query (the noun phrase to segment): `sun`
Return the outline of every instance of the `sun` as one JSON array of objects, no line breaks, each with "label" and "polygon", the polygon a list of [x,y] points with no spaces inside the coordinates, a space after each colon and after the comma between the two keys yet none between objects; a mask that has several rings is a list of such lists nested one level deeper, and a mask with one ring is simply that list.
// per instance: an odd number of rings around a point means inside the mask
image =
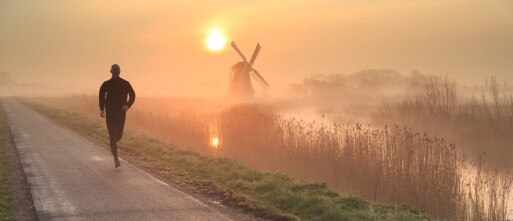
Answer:
[{"label": "sun", "polygon": [[213,30],[210,34],[206,40],[206,44],[209,49],[214,51],[218,51],[224,48],[224,46],[226,43],[226,37],[218,30]]}]

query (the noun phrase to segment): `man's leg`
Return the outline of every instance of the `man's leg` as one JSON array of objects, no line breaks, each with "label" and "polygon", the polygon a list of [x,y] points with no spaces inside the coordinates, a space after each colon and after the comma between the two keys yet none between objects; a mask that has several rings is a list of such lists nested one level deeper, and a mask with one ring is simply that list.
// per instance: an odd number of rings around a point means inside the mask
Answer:
[{"label": "man's leg", "polygon": [[118,132],[116,141],[120,141],[123,135],[125,122],[126,118],[126,112],[121,112],[119,116],[119,118],[117,122],[117,129],[118,127],[117,134]]},{"label": "man's leg", "polygon": [[111,151],[113,155],[114,159],[118,159],[117,150],[117,143],[115,142],[117,142],[112,136],[110,139],[110,143]]},{"label": "man's leg", "polygon": [[113,155],[115,163],[115,167],[121,166],[120,165],[117,152],[117,142],[119,135],[119,131],[120,131],[118,127],[119,123],[116,122],[120,121],[116,118],[119,118],[119,115],[113,114],[108,114],[106,118],[108,131],[109,132],[110,144],[111,152]]}]

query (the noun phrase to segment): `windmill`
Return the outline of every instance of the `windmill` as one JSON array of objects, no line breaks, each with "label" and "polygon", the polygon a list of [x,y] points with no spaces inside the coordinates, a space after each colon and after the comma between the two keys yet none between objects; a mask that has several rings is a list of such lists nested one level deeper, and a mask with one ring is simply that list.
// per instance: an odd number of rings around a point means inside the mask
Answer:
[{"label": "windmill", "polygon": [[228,94],[232,97],[239,98],[252,98],[254,93],[255,92],[251,83],[250,76],[251,74],[255,80],[260,83],[267,89],[269,85],[256,69],[253,68],[253,65],[261,47],[258,43],[252,56],[250,61],[248,62],[246,58],[242,52],[238,48],[234,41],[232,41],[231,45],[241,57],[244,61],[239,62],[232,66],[230,74],[230,85]]}]

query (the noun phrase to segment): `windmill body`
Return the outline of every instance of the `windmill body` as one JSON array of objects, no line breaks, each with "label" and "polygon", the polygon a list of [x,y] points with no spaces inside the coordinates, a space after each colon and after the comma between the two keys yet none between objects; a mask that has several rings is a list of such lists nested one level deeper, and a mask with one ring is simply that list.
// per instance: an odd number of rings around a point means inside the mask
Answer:
[{"label": "windmill body", "polygon": [[250,79],[250,69],[246,62],[239,62],[231,68],[231,78],[229,92],[230,97],[246,98],[252,98],[255,92]]},{"label": "windmill body", "polygon": [[253,98],[255,91],[252,85],[250,76],[252,76],[266,88],[269,86],[263,77],[252,67],[255,60],[261,48],[258,43],[257,46],[249,63],[246,58],[238,48],[234,42],[232,42],[231,45],[236,50],[243,60],[243,61],[237,63],[231,68],[230,77],[230,86],[228,91],[228,95],[233,98],[243,98],[241,99]]}]

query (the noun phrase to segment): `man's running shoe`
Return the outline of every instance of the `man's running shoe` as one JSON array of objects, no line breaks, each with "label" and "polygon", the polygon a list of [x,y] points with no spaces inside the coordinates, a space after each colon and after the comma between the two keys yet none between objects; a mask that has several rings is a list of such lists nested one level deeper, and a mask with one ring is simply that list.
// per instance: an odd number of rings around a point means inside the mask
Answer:
[{"label": "man's running shoe", "polygon": [[115,168],[119,167],[120,166],[121,166],[119,159],[115,159],[114,162],[115,160]]}]

